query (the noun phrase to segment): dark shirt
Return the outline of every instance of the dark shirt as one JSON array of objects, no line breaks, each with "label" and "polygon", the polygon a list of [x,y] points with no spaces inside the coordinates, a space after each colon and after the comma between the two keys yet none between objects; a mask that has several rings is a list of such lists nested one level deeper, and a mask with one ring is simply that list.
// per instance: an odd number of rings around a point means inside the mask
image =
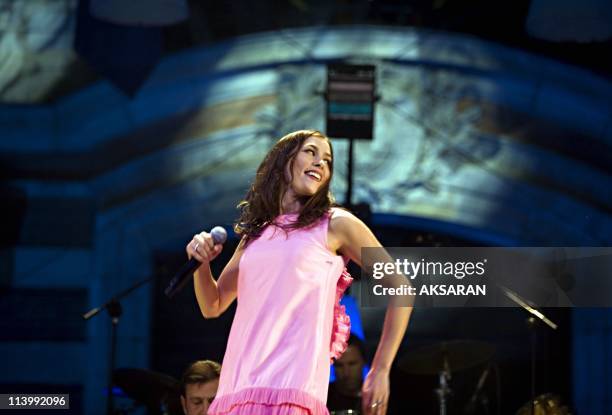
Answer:
[{"label": "dark shirt", "polygon": [[328,395],[327,402],[327,407],[330,411],[337,410],[346,410],[351,409],[361,411],[361,397],[359,396],[354,397],[341,394],[337,389],[334,382],[329,385]]}]

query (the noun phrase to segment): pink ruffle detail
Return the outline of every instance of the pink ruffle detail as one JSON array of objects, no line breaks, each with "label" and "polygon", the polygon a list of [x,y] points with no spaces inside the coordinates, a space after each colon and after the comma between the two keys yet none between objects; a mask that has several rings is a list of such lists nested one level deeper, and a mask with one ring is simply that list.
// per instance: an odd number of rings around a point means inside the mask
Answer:
[{"label": "pink ruffle detail", "polygon": [[345,306],[339,304],[346,290],[351,284],[353,280],[352,276],[348,272],[345,267],[338,281],[336,289],[336,298],[334,306],[334,316],[330,348],[330,353],[331,363],[342,355],[345,351],[348,345],[348,340],[350,336],[350,331],[351,325],[350,318],[346,313]]},{"label": "pink ruffle detail", "polygon": [[306,392],[296,389],[281,389],[262,387],[256,388],[247,388],[235,393],[216,397],[207,412],[211,415],[224,415],[229,413],[238,406],[246,404],[256,404],[273,406],[284,405],[288,404],[303,408],[311,415],[329,415],[329,412],[325,404]]}]

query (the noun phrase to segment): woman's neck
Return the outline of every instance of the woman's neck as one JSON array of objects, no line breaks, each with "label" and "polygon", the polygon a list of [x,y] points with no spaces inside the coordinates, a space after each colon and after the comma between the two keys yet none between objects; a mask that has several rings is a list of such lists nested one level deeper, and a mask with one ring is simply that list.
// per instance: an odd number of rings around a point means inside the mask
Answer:
[{"label": "woman's neck", "polygon": [[281,200],[280,207],[280,214],[296,214],[300,212],[302,206],[299,200],[289,191],[287,191]]}]

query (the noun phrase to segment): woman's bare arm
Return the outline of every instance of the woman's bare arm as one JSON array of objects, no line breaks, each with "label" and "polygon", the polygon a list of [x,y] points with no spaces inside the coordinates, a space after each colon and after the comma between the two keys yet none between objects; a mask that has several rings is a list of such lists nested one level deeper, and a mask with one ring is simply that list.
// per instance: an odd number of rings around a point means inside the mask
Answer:
[{"label": "woman's bare arm", "polygon": [[[396,355],[406,330],[413,307],[402,307],[389,303],[386,313],[381,336],[372,364],[371,371],[364,385],[363,406],[364,413],[368,414],[372,413],[385,414],[389,395],[388,377],[392,363]],[[383,247],[367,226],[360,220],[347,212],[342,212],[330,221],[330,230],[332,234],[330,241],[335,241],[339,252],[361,266],[362,264],[361,247]],[[391,257],[382,249],[378,251],[383,261],[392,261]],[[370,406],[374,402],[381,402],[374,409]]]},{"label": "woman's bare arm", "polygon": [[236,298],[237,294],[237,281],[239,269],[239,264],[243,249],[243,241],[241,241],[231,258],[226,265],[217,281],[213,277],[210,268],[210,260],[214,259],[221,251],[220,245],[214,246],[210,249],[210,243],[205,235],[200,234],[193,238],[201,243],[204,248],[200,247],[197,253],[193,253],[195,258],[199,260],[202,264],[194,273],[194,289],[197,301],[202,314],[206,318],[216,318],[226,310]]}]

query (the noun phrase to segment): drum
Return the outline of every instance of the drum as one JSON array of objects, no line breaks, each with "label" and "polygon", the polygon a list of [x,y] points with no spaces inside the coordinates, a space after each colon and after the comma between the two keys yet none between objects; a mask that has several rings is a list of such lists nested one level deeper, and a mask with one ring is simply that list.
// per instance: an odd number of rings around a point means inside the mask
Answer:
[{"label": "drum", "polygon": [[[572,414],[568,407],[563,405],[559,396],[554,394],[549,393],[537,396],[535,400],[535,409],[533,415],[572,415]],[[517,411],[516,415],[532,415],[532,405],[530,401],[524,405]]]}]

